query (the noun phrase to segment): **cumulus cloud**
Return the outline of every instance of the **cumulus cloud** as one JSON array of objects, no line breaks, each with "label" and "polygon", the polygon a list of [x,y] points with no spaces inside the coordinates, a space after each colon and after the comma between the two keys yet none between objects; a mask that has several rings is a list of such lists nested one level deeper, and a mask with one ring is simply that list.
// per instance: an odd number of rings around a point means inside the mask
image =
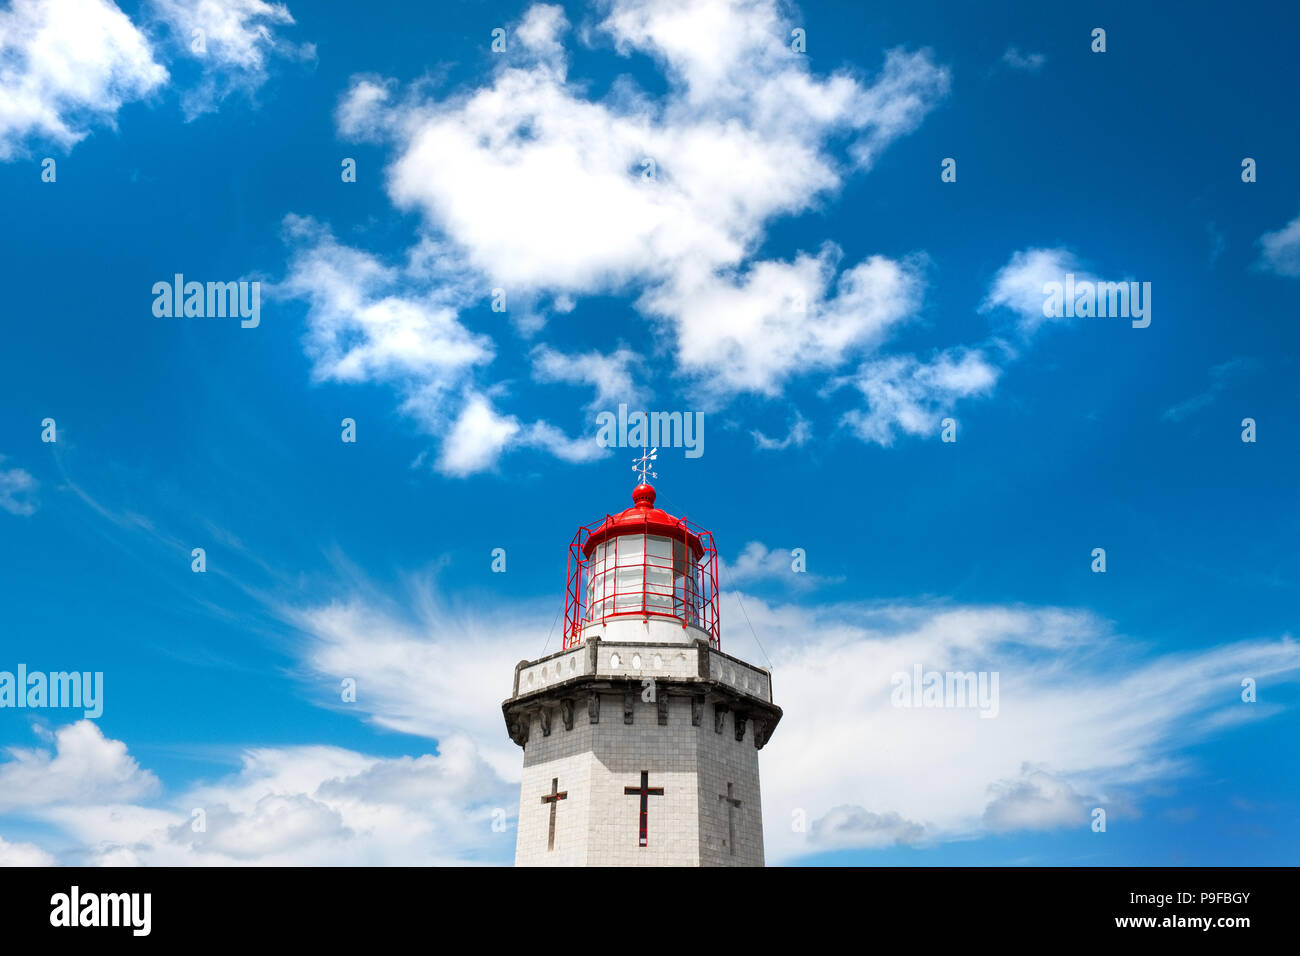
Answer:
[{"label": "cumulus cloud", "polygon": [[0,838],[0,867],[23,867],[52,866],[55,858],[50,854],[36,845],[28,843],[12,843]]},{"label": "cumulus cloud", "polygon": [[[145,98],[164,87],[172,77],[162,62],[166,51],[111,0],[15,0],[7,10],[0,10],[0,162],[28,153],[34,144],[49,144],[67,151],[85,138],[96,124],[114,128],[116,115],[125,104]],[[213,109],[234,90],[251,92],[267,80],[267,60],[273,55],[302,59],[315,56],[312,45],[289,43],[275,29],[294,23],[287,5],[256,0],[147,0],[144,9],[152,26],[166,25],[174,40],[170,50],[174,58],[198,61],[202,66],[197,84],[181,89],[181,105],[188,119]]]},{"label": "cumulus cloud", "polygon": [[536,4],[528,9],[515,32],[517,37],[527,49],[536,54],[557,58],[562,57],[563,49],[559,38],[568,29],[569,24],[562,7],[558,5]]},{"label": "cumulus cloud", "polygon": [[747,586],[768,582],[774,582],[800,588],[811,587],[825,582],[827,578],[806,571],[806,554],[803,564],[805,570],[795,571],[795,556],[792,549],[771,549],[761,542],[754,541],[748,543],[732,562],[720,560],[720,575],[724,587]]},{"label": "cumulus cloud", "polygon": [[[414,757],[378,758],[336,747],[251,748],[240,754],[238,771],[223,779],[197,784],[154,805],[99,801],[92,772],[84,775],[81,799],[50,805],[30,804],[27,814],[57,827],[77,844],[66,858],[81,865],[444,865],[473,862],[506,862],[513,851],[510,822],[518,795],[484,764],[473,745],[460,737],[439,741],[439,754]],[[54,861],[49,854],[27,844],[11,850],[0,840],[0,865],[9,856],[43,866]],[[103,741],[112,748],[125,749],[119,741]]]},{"label": "cumulus cloud", "polygon": [[870,812],[859,806],[836,806],[813,823],[809,831],[809,841],[819,848],[830,849],[843,847],[864,848],[878,848],[896,845],[909,845],[917,843],[924,836],[924,827],[893,812],[883,815]]},{"label": "cumulus cloud", "polygon": [[313,363],[313,376],[319,380],[349,381],[418,381],[428,394],[442,394],[465,382],[470,368],[489,362],[495,353],[489,337],[472,333],[459,321],[458,310],[464,302],[424,275],[413,255],[404,268],[386,264],[374,256],[340,244],[326,227],[310,218],[291,215],[285,218],[285,233],[292,249],[286,277],[277,287],[277,293],[306,299],[309,305],[306,350]]},{"label": "cumulus cloud", "polygon": [[444,442],[439,460],[440,469],[450,475],[465,476],[491,467],[507,445],[522,430],[519,422],[513,417],[500,415],[485,396],[475,394],[467,401]]},{"label": "cumulus cloud", "polygon": [[536,381],[586,385],[593,388],[593,396],[587,406],[589,410],[608,410],[623,402],[636,409],[645,400],[648,391],[637,384],[635,376],[641,372],[642,358],[638,353],[626,348],[619,348],[610,352],[593,351],[577,354],[566,354],[544,345],[536,347],[532,353],[533,376]]},{"label": "cumulus cloud", "polygon": [[506,447],[535,447],[568,461],[582,461],[603,455],[593,436],[570,438],[545,420],[527,424],[497,410],[490,395],[477,388],[475,372],[492,361],[496,347],[489,336],[471,331],[459,318],[472,294],[449,278],[440,248],[428,241],[415,245],[401,264],[386,263],[373,255],[339,243],[327,227],[310,218],[291,215],[285,218],[285,236],[291,251],[285,278],[274,286],[275,295],[304,299],[308,305],[305,345],[316,381],[351,382],[378,381],[393,384],[403,395],[402,407],[427,433],[442,439],[438,468],[446,474],[460,477],[492,468]]},{"label": "cumulus cloud", "polygon": [[1024,767],[1019,778],[992,782],[989,787],[991,799],[985,810],[984,820],[992,830],[998,831],[1051,829],[1059,827],[1077,826],[1089,816],[1090,808],[1103,801],[1097,797],[1086,797],[1077,793],[1067,781],[1031,767]]},{"label": "cumulus cloud", "polygon": [[1028,72],[1038,72],[1046,62],[1046,55],[1039,53],[1022,53],[1017,47],[1011,46],[1004,53],[1001,59],[1003,64],[1013,69]]},{"label": "cumulus cloud", "polygon": [[552,424],[540,420],[525,426],[514,416],[500,413],[487,395],[471,391],[445,437],[437,462],[438,469],[449,476],[465,477],[494,467],[503,452],[509,447],[539,449],[568,462],[579,463],[606,456],[609,452],[599,446],[593,433],[571,437]]},{"label": "cumulus cloud", "polygon": [[0,812],[58,804],[127,801],[154,794],[159,786],[156,776],[140,767],[121,742],[106,739],[94,721],[82,720],[57,730],[53,739],[53,749],[9,748],[9,760],[0,764]]},{"label": "cumulus cloud", "polygon": [[773,394],[795,373],[831,367],[874,344],[918,303],[919,283],[910,267],[877,256],[839,272],[836,254],[798,255],[790,262],[753,260],[769,221],[813,208],[895,139],[913,129],[946,93],[949,75],[924,52],[891,51],[873,83],[845,70],[819,77],[787,46],[788,31],[773,0],[702,0],[667,3],[619,0],[592,33],[625,54],[646,53],[658,61],[670,81],[667,95],[653,100],[621,81],[604,99],[591,99],[555,53],[565,23],[557,7],[530,8],[516,32],[524,51],[503,57],[489,82],[437,100],[378,77],[358,77],[340,103],[336,119],[344,136],[389,139],[396,151],[386,182],[397,207],[420,212],[428,228],[451,243],[468,267],[515,295],[575,295],[622,291],[640,292],[639,307],[672,330],[680,369],[725,397],[743,391]]},{"label": "cumulus cloud", "polygon": [[0,508],[14,515],[27,516],[34,514],[36,510],[36,504],[34,496],[38,483],[34,477],[24,469],[2,467],[6,456],[0,455]]},{"label": "cumulus cloud", "polygon": [[1066,274],[1073,273],[1078,281],[1097,282],[1096,277],[1084,271],[1075,256],[1068,250],[1061,248],[1031,248],[1015,252],[1007,263],[996,274],[981,308],[982,313],[999,308],[1009,309],[1019,317],[1019,330],[1026,335],[1032,335],[1044,322],[1064,320],[1060,317],[1052,318],[1044,314],[1044,304],[1047,298],[1044,287],[1047,282],[1064,283]]},{"label": "cumulus cloud", "polygon": [[202,63],[202,77],[198,85],[182,92],[182,106],[188,119],[215,110],[222,99],[235,91],[252,92],[266,81],[268,60],[274,55],[296,59],[309,59],[315,56],[314,45],[292,43],[276,32],[278,28],[295,24],[287,5],[259,0],[148,0],[152,13],[172,29],[177,51]]},{"label": "cumulus cloud", "polygon": [[[445,309],[461,308],[488,288],[506,292],[516,327],[532,335],[546,322],[532,307],[546,300],[560,314],[573,310],[577,295],[633,294],[636,308],[669,333],[677,371],[691,381],[699,401],[716,407],[743,393],[776,396],[795,376],[828,371],[872,351],[919,307],[923,291],[919,263],[874,256],[846,265],[834,244],[784,260],[754,258],[770,221],[815,208],[894,140],[915,128],[948,91],[948,73],[925,52],[889,51],[878,75],[870,80],[846,69],[819,76],[787,46],[788,30],[774,0],[699,0],[665,3],[618,0],[586,36],[589,43],[611,43],[620,54],[649,54],[667,76],[667,93],[651,98],[623,77],[603,98],[591,98],[584,83],[571,80],[562,42],[570,26],[560,6],[534,4],[507,32],[506,50],[483,83],[441,97],[375,74],[355,77],[335,111],[341,135],[390,145],[386,191],[398,209],[418,211]],[[603,453],[585,434],[572,437],[548,421],[525,422],[507,410],[505,388],[488,380],[480,361],[466,361],[451,382],[439,375],[404,389],[403,407],[443,442],[437,465],[446,474],[464,476],[490,469],[510,449],[539,448],[568,461],[590,461]],[[587,384],[595,390],[587,411],[643,396],[632,376],[640,358],[624,347],[572,355],[543,344],[532,352],[532,377],[539,383]],[[390,353],[440,351],[424,330],[414,326]],[[383,380],[383,370],[357,362],[350,381]],[[286,282],[292,294],[313,298],[309,282]]]},{"label": "cumulus cloud", "polygon": [[113,126],[116,113],[123,104],[146,96],[166,83],[168,71],[156,61],[147,39],[111,0],[15,0],[8,10],[0,10],[0,161],[25,153],[29,139],[52,144],[66,150],[85,138],[94,124]]},{"label": "cumulus cloud", "polygon": [[1002,371],[979,350],[951,349],[923,362],[912,356],[892,356],[865,363],[851,381],[867,401],[867,408],[849,410],[842,420],[860,439],[887,447],[892,444],[899,432],[912,435],[935,434],[944,417],[952,414],[958,400],[991,393]]},{"label": "cumulus cloud", "polygon": [[1263,234],[1258,241],[1261,251],[1257,266],[1262,269],[1282,277],[1295,278],[1300,276],[1300,216],[1297,216],[1279,230]]},{"label": "cumulus cloud", "polygon": [[776,396],[787,379],[804,371],[833,369],[856,353],[870,350],[919,306],[922,281],[913,267],[877,255],[835,276],[838,250],[828,246],[818,257],[800,255],[792,262],[767,261],[755,263],[744,275],[730,276],[684,269],[674,282],[646,294],[641,302],[647,312],[663,317],[674,328],[680,367],[699,377],[705,391],[724,395],[747,391]]}]

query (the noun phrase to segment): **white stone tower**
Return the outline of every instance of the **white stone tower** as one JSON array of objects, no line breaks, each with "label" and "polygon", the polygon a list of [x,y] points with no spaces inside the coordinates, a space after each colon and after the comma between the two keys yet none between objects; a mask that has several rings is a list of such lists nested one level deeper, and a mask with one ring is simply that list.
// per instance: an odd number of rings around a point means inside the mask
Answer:
[{"label": "white stone tower", "polygon": [[631,508],[578,531],[570,547],[563,650],[515,667],[513,694],[502,705],[510,737],[525,750],[515,865],[624,866],[628,865],[761,866],[764,862],[758,755],[783,713],[772,701],[770,672],[720,652],[716,551],[709,533],[654,507],[656,492],[642,477]]}]

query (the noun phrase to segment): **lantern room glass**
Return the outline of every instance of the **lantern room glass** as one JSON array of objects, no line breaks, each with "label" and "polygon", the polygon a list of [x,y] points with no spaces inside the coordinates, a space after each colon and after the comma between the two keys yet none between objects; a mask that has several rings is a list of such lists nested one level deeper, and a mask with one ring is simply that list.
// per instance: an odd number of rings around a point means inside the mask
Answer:
[{"label": "lantern room glass", "polygon": [[622,534],[597,544],[592,553],[587,577],[588,619],[594,621],[619,614],[645,614],[674,617],[691,624],[698,623],[699,613],[698,557],[692,548],[689,560],[684,540],[645,534]]}]

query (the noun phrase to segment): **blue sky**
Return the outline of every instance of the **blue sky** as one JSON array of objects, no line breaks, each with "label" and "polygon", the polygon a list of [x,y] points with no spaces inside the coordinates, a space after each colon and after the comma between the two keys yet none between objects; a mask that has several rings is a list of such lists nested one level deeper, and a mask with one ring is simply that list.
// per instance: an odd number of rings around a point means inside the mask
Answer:
[{"label": "blue sky", "polygon": [[[1300,143],[1293,117],[1295,11],[1268,4],[1248,19],[1185,3],[1175,16],[1124,3],[1085,6],[727,2],[511,6],[89,0],[16,0],[1,7],[0,179],[6,288],[0,427],[0,669],[103,671],[104,714],[0,709],[0,863],[510,862],[520,758],[499,717],[515,661],[557,648],[567,544],[577,526],[630,504],[632,451],[596,445],[596,414],[619,407],[703,413],[705,453],[660,452],[660,504],[713,530],[723,557],[723,648],[771,669],[784,720],[761,758],[769,862],[843,864],[1279,864],[1296,862],[1297,508],[1296,294],[1300,289]],[[1000,673],[1000,714],[891,707],[890,675],[914,667]],[[1149,327],[1118,317],[1044,318],[1042,285],[1066,274],[1151,284]],[[154,316],[152,286],[179,273],[194,281],[260,281],[260,320]],[[507,572],[491,572],[492,549],[506,548]]]}]

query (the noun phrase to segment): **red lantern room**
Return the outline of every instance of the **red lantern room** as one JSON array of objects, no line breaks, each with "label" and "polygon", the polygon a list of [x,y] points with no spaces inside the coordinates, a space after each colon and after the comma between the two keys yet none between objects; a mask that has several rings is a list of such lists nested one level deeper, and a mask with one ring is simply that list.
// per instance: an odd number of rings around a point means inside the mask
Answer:
[{"label": "red lantern room", "polygon": [[711,533],[655,507],[656,491],[644,480],[633,492],[633,506],[616,515],[608,515],[596,525],[580,527],[570,546],[566,598],[564,649],[580,644],[586,635],[617,641],[689,642],[702,638],[720,650],[716,551]]}]

